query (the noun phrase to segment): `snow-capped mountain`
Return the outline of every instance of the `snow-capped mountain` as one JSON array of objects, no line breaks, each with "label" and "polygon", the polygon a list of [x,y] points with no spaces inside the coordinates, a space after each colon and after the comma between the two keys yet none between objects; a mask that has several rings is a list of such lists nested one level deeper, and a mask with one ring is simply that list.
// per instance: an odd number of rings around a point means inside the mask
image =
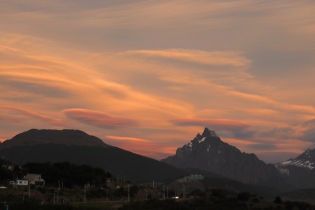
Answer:
[{"label": "snow-capped mountain", "polygon": [[296,158],[285,161],[275,164],[275,166],[278,170],[283,176],[286,179],[291,183],[300,188],[304,188],[315,187],[315,149],[307,149],[306,151],[297,157]]},{"label": "snow-capped mountain", "polygon": [[244,183],[264,185],[281,188],[285,183],[282,179],[280,174],[272,164],[267,164],[257,158],[255,154],[242,153],[239,149],[224,142],[212,131],[207,128],[206,127],[202,135],[197,134],[195,138],[180,148],[178,148],[175,155],[162,160],[162,161],[180,168],[188,168],[188,167],[201,169],[221,175],[233,179],[240,181]]},{"label": "snow-capped mountain", "polygon": [[307,149],[307,150],[296,158],[295,159],[291,159],[275,164],[276,168],[278,169],[281,174],[289,175],[290,173],[289,166],[295,166],[301,168],[307,168],[311,170],[315,168],[315,149]]}]

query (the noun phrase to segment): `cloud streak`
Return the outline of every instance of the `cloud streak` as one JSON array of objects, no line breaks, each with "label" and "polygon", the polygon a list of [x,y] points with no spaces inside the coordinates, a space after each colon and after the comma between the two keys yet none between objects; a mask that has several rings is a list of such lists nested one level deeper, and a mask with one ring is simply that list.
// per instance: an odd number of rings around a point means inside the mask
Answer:
[{"label": "cloud streak", "polygon": [[251,126],[248,123],[240,121],[227,119],[210,119],[190,118],[181,118],[177,119],[173,119],[169,121],[177,126],[190,126],[207,127],[211,130],[218,131],[227,131],[233,133],[234,137],[237,138],[241,138],[246,139],[252,137],[256,132],[250,129]]},{"label": "cloud streak", "polygon": [[251,61],[241,56],[239,52],[209,52],[197,50],[177,49],[169,49],[165,50],[140,50],[128,51],[120,54],[120,55],[139,56],[149,57],[162,58],[181,61],[194,63],[206,65],[225,66],[248,66],[251,62]]},{"label": "cloud streak", "polygon": [[124,117],[115,116],[104,112],[95,111],[91,110],[75,108],[71,108],[73,109],[68,109],[62,110],[62,113],[66,115],[69,118],[78,122],[89,125],[107,129],[117,129],[129,127],[138,127],[139,123],[135,120],[130,118]]},{"label": "cloud streak", "polygon": [[[68,123],[60,119],[44,115],[39,114],[35,112],[20,108],[16,107],[6,106],[1,106],[0,109],[2,109],[12,111],[16,113],[21,114],[30,118],[37,119],[49,125],[57,126],[59,127],[63,127],[68,126]],[[20,123],[22,121],[14,120],[10,120],[6,122],[16,123]]]}]

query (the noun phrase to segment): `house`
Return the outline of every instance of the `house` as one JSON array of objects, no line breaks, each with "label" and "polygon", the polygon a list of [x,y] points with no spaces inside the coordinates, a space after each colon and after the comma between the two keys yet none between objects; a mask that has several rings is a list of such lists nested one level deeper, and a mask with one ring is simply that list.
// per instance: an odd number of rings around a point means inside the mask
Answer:
[{"label": "house", "polygon": [[111,187],[112,181],[112,179],[111,178],[107,178],[106,182],[106,186],[109,187]]},{"label": "house", "polygon": [[202,180],[204,179],[204,176],[200,175],[195,174],[197,175],[195,175],[191,174],[190,176],[186,176],[183,178],[181,178],[175,181],[180,182],[190,182]]},{"label": "house", "polygon": [[20,166],[22,165],[4,165],[6,164],[2,165],[2,167],[7,169],[13,171],[16,166],[18,166],[19,169],[23,168]]},{"label": "house", "polygon": [[19,179],[17,180],[16,181],[16,185],[24,185],[22,186],[28,185],[28,183],[29,181],[25,179]]},{"label": "house", "polygon": [[27,180],[28,180],[29,184],[32,185],[41,185],[41,186],[45,185],[45,180],[41,178],[41,174],[29,174],[29,173],[23,178]]},{"label": "house", "polygon": [[10,181],[10,184],[13,185],[17,185],[24,186],[28,185],[28,180],[24,179],[18,179],[15,181]]}]

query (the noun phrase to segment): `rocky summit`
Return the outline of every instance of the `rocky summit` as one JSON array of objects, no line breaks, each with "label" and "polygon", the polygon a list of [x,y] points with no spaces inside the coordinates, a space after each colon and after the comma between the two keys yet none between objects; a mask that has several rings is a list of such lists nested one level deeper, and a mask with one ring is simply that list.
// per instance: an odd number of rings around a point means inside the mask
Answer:
[{"label": "rocky summit", "polygon": [[315,149],[307,149],[307,150],[297,157],[275,164],[275,166],[286,180],[299,188],[306,188],[315,187]]},{"label": "rocky summit", "polygon": [[244,183],[269,186],[281,188],[284,190],[286,184],[277,170],[274,165],[265,163],[257,158],[256,154],[248,154],[240,151],[239,149],[224,142],[218,137],[214,131],[205,128],[203,133],[201,135],[198,133],[195,138],[181,148],[178,148],[175,155],[162,160],[164,162],[180,168],[189,168],[187,167],[197,168],[211,172],[233,179],[240,181]]}]

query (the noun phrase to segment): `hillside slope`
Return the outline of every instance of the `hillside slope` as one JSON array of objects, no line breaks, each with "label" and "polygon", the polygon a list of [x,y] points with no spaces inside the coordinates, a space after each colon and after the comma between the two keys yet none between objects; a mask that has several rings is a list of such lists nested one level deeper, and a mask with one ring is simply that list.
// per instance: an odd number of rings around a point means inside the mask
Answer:
[{"label": "hillside slope", "polygon": [[183,171],[167,164],[153,159],[129,152],[125,150],[105,144],[102,140],[78,130],[39,130],[34,129],[17,135],[10,140],[6,141],[0,145],[0,157],[11,161],[15,163],[23,164],[27,162],[59,162],[66,161],[77,164],[86,164],[95,167],[100,167],[109,172],[115,175],[125,176],[125,179],[134,182],[145,182],[154,180],[159,181],[167,179],[175,179],[185,175]]}]

